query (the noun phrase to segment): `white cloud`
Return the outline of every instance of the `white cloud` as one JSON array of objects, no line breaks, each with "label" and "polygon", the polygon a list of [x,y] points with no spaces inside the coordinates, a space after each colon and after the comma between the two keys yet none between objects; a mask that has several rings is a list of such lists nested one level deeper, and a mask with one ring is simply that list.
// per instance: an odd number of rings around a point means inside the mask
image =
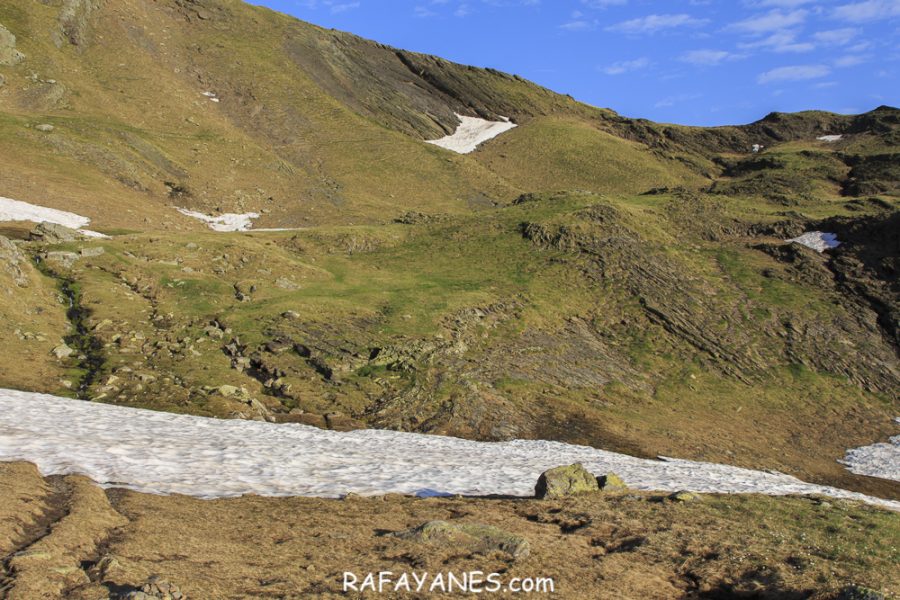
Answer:
[{"label": "white cloud", "polygon": [[868,61],[870,57],[859,55],[854,55],[850,54],[839,57],[834,63],[837,68],[846,68],[856,66],[864,63]]},{"label": "white cloud", "polygon": [[762,0],[751,4],[755,6],[768,7],[775,6],[773,7],[793,8],[816,1],[817,0]]},{"label": "white cloud", "polygon": [[757,15],[730,25],[728,29],[754,34],[763,34],[786,29],[804,23],[808,13],[806,10],[796,10],[788,12],[784,12],[776,9],[764,14]]},{"label": "white cloud", "polygon": [[581,0],[581,3],[588,7],[593,8],[605,8],[609,6],[618,5],[623,5],[627,4],[628,0]]},{"label": "white cloud", "polygon": [[785,31],[778,31],[766,37],[753,42],[739,43],[739,47],[745,49],[756,49],[760,48],[779,53],[801,53],[811,51],[815,49],[815,45],[808,42],[797,42],[795,32]]},{"label": "white cloud", "polygon": [[820,43],[831,45],[845,45],[860,34],[861,30],[857,28],[842,28],[840,29],[830,30],[817,32],[813,34],[813,38]]},{"label": "white cloud", "polygon": [[684,62],[699,66],[716,66],[725,61],[743,58],[743,55],[736,54],[721,50],[702,49],[700,50],[694,50],[683,53],[678,59]]},{"label": "white cloud", "polygon": [[681,27],[694,27],[706,24],[708,20],[695,18],[687,14],[652,14],[647,16],[629,20],[607,27],[606,30],[622,33],[631,34],[651,34],[665,29],[669,29]]},{"label": "white cloud", "polygon": [[330,13],[336,14],[350,10],[352,10],[360,7],[360,2],[348,2],[344,3],[339,3],[331,4],[330,9]]},{"label": "white cloud", "polygon": [[618,75],[645,68],[650,65],[649,59],[641,57],[637,59],[617,62],[601,69],[606,75]]},{"label": "white cloud", "polygon": [[757,77],[757,82],[763,85],[776,82],[809,80],[824,77],[830,74],[830,68],[824,65],[797,65],[776,68],[761,74]]},{"label": "white cloud", "polygon": [[865,1],[842,5],[835,8],[832,14],[835,19],[851,22],[858,23],[890,18],[900,16],[900,0],[867,0]]},{"label": "white cloud", "polygon": [[598,24],[596,20],[575,19],[558,26],[562,29],[573,31],[582,31],[595,29]]}]

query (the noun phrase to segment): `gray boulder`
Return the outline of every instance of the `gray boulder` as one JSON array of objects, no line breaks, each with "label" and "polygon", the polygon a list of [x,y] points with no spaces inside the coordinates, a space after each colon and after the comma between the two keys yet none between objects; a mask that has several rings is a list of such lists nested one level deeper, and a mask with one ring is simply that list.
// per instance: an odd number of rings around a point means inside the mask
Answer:
[{"label": "gray boulder", "polygon": [[599,491],[599,486],[597,478],[585,469],[579,462],[573,465],[556,467],[545,472],[539,478],[535,488],[535,496],[540,499],[551,499]]},{"label": "gray boulder", "polygon": [[51,244],[69,242],[84,239],[84,236],[77,231],[59,224],[47,222],[42,222],[35,227],[30,233],[30,239]]}]

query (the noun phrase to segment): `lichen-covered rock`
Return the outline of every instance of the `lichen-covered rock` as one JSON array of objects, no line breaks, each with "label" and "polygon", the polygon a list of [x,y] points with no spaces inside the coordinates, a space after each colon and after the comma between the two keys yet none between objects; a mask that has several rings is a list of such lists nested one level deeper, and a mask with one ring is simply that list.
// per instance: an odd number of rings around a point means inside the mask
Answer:
[{"label": "lichen-covered rock", "polygon": [[614,473],[609,473],[605,475],[597,478],[599,488],[603,491],[611,492],[612,491],[623,491],[629,489],[625,483],[619,476]]},{"label": "lichen-covered rock", "polygon": [[41,222],[29,233],[30,239],[53,244],[58,243],[69,242],[82,239],[85,237],[76,230],[55,223],[47,222]]},{"label": "lichen-covered rock", "polygon": [[16,49],[16,37],[0,23],[0,65],[11,66],[15,65],[24,60],[25,55]]},{"label": "lichen-covered rock", "polygon": [[668,498],[670,501],[680,503],[691,503],[700,500],[700,496],[692,492],[686,491],[679,491],[670,495]]},{"label": "lichen-covered rock", "polygon": [[462,548],[467,551],[481,554],[498,551],[503,552],[514,558],[521,558],[527,556],[530,551],[529,543],[525,538],[511,534],[498,528],[489,525],[466,523],[453,523],[439,520],[425,523],[417,527],[392,534],[393,537],[424,543],[438,544]]},{"label": "lichen-covered rock", "polygon": [[599,490],[599,485],[596,477],[589,472],[578,462],[572,465],[556,467],[545,472],[539,478],[535,488],[535,497],[540,498],[557,498],[584,493],[595,492]]}]

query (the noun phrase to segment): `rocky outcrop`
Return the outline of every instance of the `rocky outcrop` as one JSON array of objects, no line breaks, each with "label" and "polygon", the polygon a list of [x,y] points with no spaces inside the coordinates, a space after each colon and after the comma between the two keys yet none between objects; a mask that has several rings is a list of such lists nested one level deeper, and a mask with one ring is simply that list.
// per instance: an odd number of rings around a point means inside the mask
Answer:
[{"label": "rocky outcrop", "polygon": [[58,19],[59,30],[54,33],[54,42],[59,48],[66,42],[78,47],[84,46],[88,41],[89,26],[91,14],[101,6],[101,0],[64,0]]},{"label": "rocky outcrop", "polygon": [[13,34],[0,23],[0,65],[5,66],[13,66],[21,62],[25,59],[25,55],[16,49],[16,36]]},{"label": "rocky outcrop", "polygon": [[3,266],[5,271],[10,275],[14,284],[19,287],[28,287],[29,283],[29,277],[26,271],[28,263],[27,257],[23,254],[15,244],[6,237],[0,236],[0,262]]},{"label": "rocky outcrop", "polygon": [[47,222],[42,222],[35,227],[29,234],[30,240],[52,244],[76,241],[85,237],[76,230],[55,223]]}]

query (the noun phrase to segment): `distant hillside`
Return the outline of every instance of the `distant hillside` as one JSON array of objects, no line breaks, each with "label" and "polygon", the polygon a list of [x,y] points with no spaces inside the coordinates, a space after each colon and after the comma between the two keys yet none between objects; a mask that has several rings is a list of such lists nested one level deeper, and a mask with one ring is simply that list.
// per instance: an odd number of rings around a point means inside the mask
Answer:
[{"label": "distant hillside", "polygon": [[[772,115],[750,126],[703,129],[662,125],[623,118],[608,110],[595,109],[509,74],[459,65],[434,57],[398,50],[345,33],[327,30],[236,0],[61,0],[54,2],[4,3],[0,8],[0,82],[0,194],[58,208],[76,209],[107,229],[190,229],[200,226],[170,209],[173,204],[210,212],[261,212],[260,226],[297,226],[321,223],[383,222],[410,210],[459,213],[512,202],[520,193],[574,188],[603,193],[637,193],[658,187],[704,187],[729,168],[715,161],[720,153],[746,154],[752,145],[814,140],[817,135],[848,133],[861,137],[850,157],[839,157],[864,183],[844,185],[851,190],[896,192],[876,182],[896,165],[873,148],[896,139],[898,111],[887,107],[857,118],[824,114]],[[453,132],[458,123],[455,113],[495,120],[507,116],[520,126],[469,157],[421,143]],[[863,145],[867,158],[852,158]]]}]

